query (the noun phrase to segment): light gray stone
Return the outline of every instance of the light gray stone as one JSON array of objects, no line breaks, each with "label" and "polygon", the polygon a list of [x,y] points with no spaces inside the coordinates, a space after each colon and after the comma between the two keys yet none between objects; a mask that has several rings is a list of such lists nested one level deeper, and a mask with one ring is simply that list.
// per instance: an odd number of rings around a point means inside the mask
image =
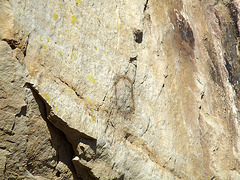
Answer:
[{"label": "light gray stone", "polygon": [[185,0],[179,1],[139,0],[107,1],[79,0],[51,1],[35,0],[29,1],[5,0],[0,3],[0,74],[0,113],[3,118],[0,122],[3,142],[0,149],[3,153],[0,169],[6,178],[96,179],[238,179],[240,170],[239,153],[239,113],[240,95],[239,30],[239,15],[240,7],[238,1],[211,1]]}]

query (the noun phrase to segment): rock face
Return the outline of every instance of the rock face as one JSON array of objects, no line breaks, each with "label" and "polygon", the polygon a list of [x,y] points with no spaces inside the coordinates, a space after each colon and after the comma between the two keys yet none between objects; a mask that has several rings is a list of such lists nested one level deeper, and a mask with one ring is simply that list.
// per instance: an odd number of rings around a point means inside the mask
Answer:
[{"label": "rock face", "polygon": [[1,0],[0,5],[0,158],[0,179],[153,179],[240,179],[240,112],[240,61],[239,57],[240,47],[240,23],[239,18],[240,2],[236,0],[209,1],[187,0],[172,1],[168,0],[125,0],[121,1],[67,0],[62,1],[26,0]]}]

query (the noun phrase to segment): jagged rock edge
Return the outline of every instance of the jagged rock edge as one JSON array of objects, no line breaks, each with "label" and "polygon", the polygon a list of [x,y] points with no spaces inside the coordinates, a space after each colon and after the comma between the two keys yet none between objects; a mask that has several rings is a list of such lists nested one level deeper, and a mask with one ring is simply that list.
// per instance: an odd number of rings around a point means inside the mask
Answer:
[{"label": "jagged rock edge", "polygon": [[[70,127],[59,117],[53,113],[52,108],[43,97],[39,94],[38,90],[33,87],[33,84],[26,82],[28,83],[25,83],[24,87],[28,87],[31,90],[36,101],[38,101],[41,100],[44,106],[44,114],[41,113],[44,119],[50,123],[56,128],[62,132],[66,137],[66,139],[72,146],[73,150],[75,153],[75,155],[73,159],[71,160],[74,160],[77,156],[77,158],[81,158],[80,157],[76,155],[76,152],[74,146],[74,137],[70,137],[69,135],[75,135],[75,138],[78,137],[90,140],[91,141],[96,141],[96,139],[74,129]],[[81,164],[83,169],[85,169],[90,179],[98,179],[91,170],[90,168],[84,165],[79,162],[79,164]],[[63,123],[66,129],[73,132],[73,131],[76,133],[77,131],[77,135],[75,134],[73,133],[67,133],[63,128]],[[55,120],[60,121],[60,126],[56,124]],[[96,152],[96,148],[91,147],[91,145],[87,144],[88,145]],[[77,170],[75,166],[75,163],[73,162],[75,170],[77,173]],[[39,99],[39,100],[35,97],[36,95]],[[83,141],[82,143],[84,143]],[[38,105],[39,107],[39,104]],[[40,107],[39,108],[40,110]]]}]

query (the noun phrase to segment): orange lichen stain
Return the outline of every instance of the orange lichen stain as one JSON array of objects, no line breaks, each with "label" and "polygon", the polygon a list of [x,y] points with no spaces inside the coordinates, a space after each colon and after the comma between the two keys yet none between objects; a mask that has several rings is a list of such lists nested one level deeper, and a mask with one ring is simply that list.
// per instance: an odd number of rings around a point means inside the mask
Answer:
[{"label": "orange lichen stain", "polygon": [[76,3],[81,3],[81,0],[77,0]]},{"label": "orange lichen stain", "polygon": [[60,52],[59,50],[59,55],[62,56],[61,50]]},{"label": "orange lichen stain", "polygon": [[77,35],[77,33],[74,33],[74,37],[78,36]]},{"label": "orange lichen stain", "polygon": [[73,14],[71,23],[74,25],[76,20],[76,16],[74,15]]},{"label": "orange lichen stain", "polygon": [[49,42],[49,38],[47,38],[48,43]]},{"label": "orange lichen stain", "polygon": [[70,31],[71,30],[65,29],[65,32],[69,33]]},{"label": "orange lichen stain", "polygon": [[61,3],[59,6],[62,12],[62,8]]},{"label": "orange lichen stain", "polygon": [[44,45],[44,49],[47,49],[47,45],[45,43]]},{"label": "orange lichen stain", "polygon": [[40,36],[40,41],[42,41],[42,38]]},{"label": "orange lichen stain", "polygon": [[43,96],[45,100],[47,100],[48,103],[49,101],[50,103],[51,99],[48,94],[49,93],[44,93]]},{"label": "orange lichen stain", "polygon": [[88,75],[88,79],[93,83],[95,83],[95,80],[92,75]]},{"label": "orange lichen stain", "polygon": [[23,13],[25,13],[25,9],[23,8],[22,7]]},{"label": "orange lichen stain", "polygon": [[55,13],[54,12],[53,17],[56,21],[58,19],[58,15]]},{"label": "orange lichen stain", "polygon": [[96,118],[92,113],[92,119],[95,124],[96,122]]}]

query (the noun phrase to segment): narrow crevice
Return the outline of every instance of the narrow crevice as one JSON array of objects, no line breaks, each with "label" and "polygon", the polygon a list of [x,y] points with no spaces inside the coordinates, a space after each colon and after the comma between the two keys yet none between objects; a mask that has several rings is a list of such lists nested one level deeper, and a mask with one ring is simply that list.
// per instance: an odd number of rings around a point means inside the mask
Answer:
[{"label": "narrow crevice", "polygon": [[222,29],[221,26],[222,24],[219,16],[216,11],[214,13],[218,21],[219,27],[221,29]]},{"label": "narrow crevice", "polygon": [[6,161],[5,163],[3,172],[4,178],[5,180],[6,175],[7,163]]},{"label": "narrow crevice", "polygon": [[27,50],[29,43],[30,33],[27,38],[26,45],[26,46],[23,52],[25,58],[27,51]]},{"label": "narrow crevice", "polygon": [[11,131],[13,131],[15,127],[16,121],[15,123],[15,119],[14,118],[14,122],[12,126]]},{"label": "narrow crevice", "polygon": [[146,0],[146,3],[145,3],[143,12],[145,12],[148,6],[148,0]]},{"label": "narrow crevice", "polygon": [[163,84],[161,89],[157,97],[157,99],[158,99],[162,92],[165,86],[165,84]]},{"label": "narrow crevice", "polygon": [[214,176],[210,179],[213,180],[217,178]]},{"label": "narrow crevice", "polygon": [[142,133],[141,138],[145,133],[146,135],[147,130],[148,131],[150,124],[150,119],[148,119],[148,124],[146,130]]},{"label": "narrow crevice", "polygon": [[77,89],[71,86],[66,82],[64,81],[60,78],[59,79],[60,81],[71,89],[73,90],[77,97],[81,98],[79,99],[84,99],[82,95],[81,95],[75,90]]},{"label": "narrow crevice", "polygon": [[[47,123],[50,133],[52,133],[52,131],[57,131],[62,134],[62,135],[66,141],[67,142],[68,142],[71,147],[71,157],[67,158],[71,160],[70,161],[66,162],[66,157],[62,157],[58,154],[59,158],[58,156],[59,161],[61,161],[66,164],[71,171],[74,177],[74,179],[81,179],[81,177],[77,177],[77,172],[72,161],[72,159],[76,156],[75,151],[79,143],[82,143],[88,145],[95,153],[96,155],[96,139],[93,138],[68,126],[64,121],[54,114],[53,113],[50,106],[38,92],[30,83],[26,83],[26,87],[30,88],[36,101],[38,104],[40,112],[43,118]],[[87,174],[89,174],[89,172],[85,171],[83,171]],[[58,150],[57,148],[56,151]],[[65,163],[64,161],[65,158]]]},{"label": "narrow crevice", "polygon": [[233,3],[233,2],[229,3],[228,2],[227,6],[229,9],[231,18],[233,22],[234,30],[235,28],[235,33],[237,37],[240,37],[240,34],[238,26],[238,15],[239,13],[237,8]]},{"label": "narrow crevice", "polygon": [[230,83],[233,84],[234,84],[232,72],[232,67],[226,57],[226,55],[224,55],[224,59],[226,64],[225,66],[228,72],[229,78],[228,78]]},{"label": "narrow crevice", "polygon": [[102,101],[99,105],[97,109],[98,112],[100,108],[102,105],[103,107],[103,105],[105,101],[109,90],[105,93],[105,94]]},{"label": "narrow crevice", "polygon": [[147,77],[147,76],[146,74],[143,78],[142,82],[140,84],[142,85],[145,81],[146,83]]}]

